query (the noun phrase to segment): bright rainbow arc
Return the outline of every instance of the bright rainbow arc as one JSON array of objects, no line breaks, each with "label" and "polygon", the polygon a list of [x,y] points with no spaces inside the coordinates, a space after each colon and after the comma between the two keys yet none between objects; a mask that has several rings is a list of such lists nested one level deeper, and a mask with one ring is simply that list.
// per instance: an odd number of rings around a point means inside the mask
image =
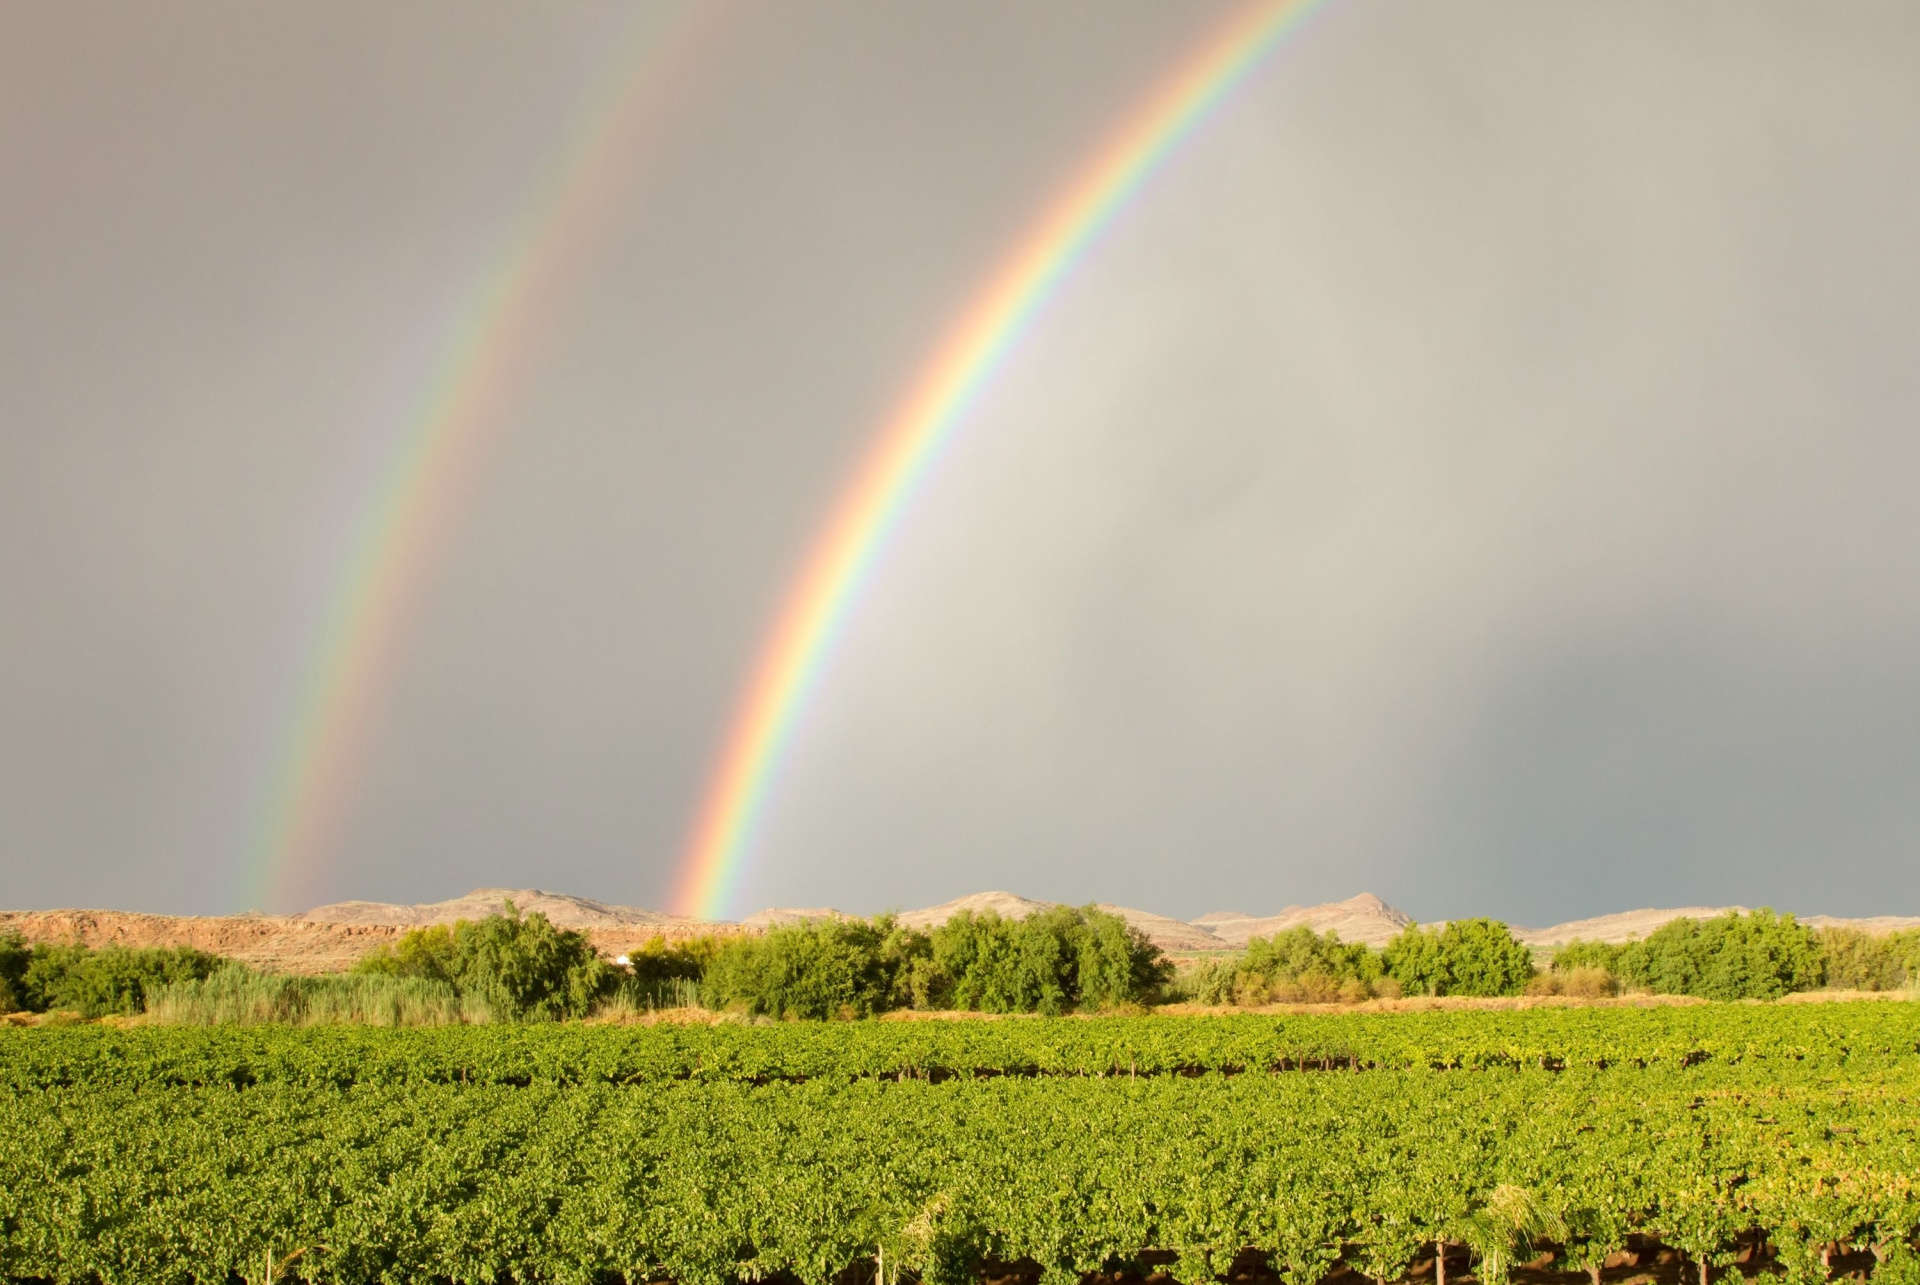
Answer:
[{"label": "bright rainbow arc", "polygon": [[387,690],[404,614],[430,568],[503,411],[533,370],[547,314],[586,264],[637,165],[633,155],[654,142],[671,99],[685,88],[693,53],[718,14],[715,4],[685,0],[673,8],[644,10],[607,63],[613,69],[575,118],[580,122],[545,181],[526,202],[511,252],[477,292],[450,340],[417,415],[410,418],[363,511],[328,601],[323,631],[310,656],[285,752],[259,821],[245,886],[250,905],[277,905],[296,893],[288,882],[326,852],[348,793],[365,736]]},{"label": "bright rainbow arc", "polygon": [[912,494],[978,394],[1058,286],[1153,171],[1323,0],[1268,0],[1241,9],[1163,79],[1045,209],[1010,255],[951,327],[880,432],[793,585],[751,675],[696,818],[682,864],[674,906],[683,915],[718,919],[727,909],[779,758],[859,588]]}]

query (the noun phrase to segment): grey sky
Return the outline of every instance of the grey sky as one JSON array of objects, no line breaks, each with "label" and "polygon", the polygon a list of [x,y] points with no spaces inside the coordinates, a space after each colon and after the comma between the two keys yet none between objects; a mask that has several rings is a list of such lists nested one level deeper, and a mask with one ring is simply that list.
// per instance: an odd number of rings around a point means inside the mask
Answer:
[{"label": "grey sky", "polygon": [[[1598,5],[1332,0],[1151,182],[1072,277],[979,403],[882,560],[799,726],[742,881],[741,904],[919,905],[988,887],[1191,914],[1376,892],[1423,918],[1484,911],[1532,924],[1648,904],[1738,901],[1836,913],[1920,912],[1920,543],[1914,532],[1920,10],[1902,0]],[[14,8],[0,64],[0,903],[213,912],[237,908],[301,680],[352,530],[471,299],[491,280],[630,19],[621,6],[62,3]],[[740,681],[787,579],[877,424],[955,311],[1104,132],[1224,10],[1219,5],[1101,4],[740,5],[720,17],[574,287],[542,302],[534,363],[403,620],[335,847],[279,910],[347,896],[418,901],[503,882],[659,905]]]}]

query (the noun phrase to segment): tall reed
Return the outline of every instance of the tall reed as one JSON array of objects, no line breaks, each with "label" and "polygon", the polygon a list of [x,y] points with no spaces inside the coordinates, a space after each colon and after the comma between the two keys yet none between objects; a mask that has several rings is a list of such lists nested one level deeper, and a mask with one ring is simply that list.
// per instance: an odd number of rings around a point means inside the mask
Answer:
[{"label": "tall reed", "polygon": [[232,965],[201,980],[178,982],[158,988],[148,997],[148,1020],[165,1024],[194,1025],[241,1024],[419,1026],[488,1022],[495,1016],[482,997],[461,994],[445,982],[371,974],[296,976],[263,973]]}]

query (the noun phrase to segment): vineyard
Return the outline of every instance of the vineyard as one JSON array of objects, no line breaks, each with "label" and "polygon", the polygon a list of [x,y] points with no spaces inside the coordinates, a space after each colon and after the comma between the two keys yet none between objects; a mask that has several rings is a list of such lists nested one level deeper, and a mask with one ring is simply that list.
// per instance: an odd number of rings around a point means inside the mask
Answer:
[{"label": "vineyard", "polygon": [[562,1026],[417,1030],[101,1027],[0,1029],[0,1278],[122,1282],[305,1279],[320,1281],[642,1281],[957,1282],[1023,1272],[1051,1285],[1148,1264],[1182,1282],[1210,1280],[1253,1261],[1300,1285],[1346,1271],[1379,1281],[1433,1273],[1435,1246],[1449,1246],[1445,1271],[1497,1282],[1522,1263],[1619,1282],[1633,1275],[1623,1252],[1655,1241],[1684,1258],[1690,1281],[1764,1272],[1814,1282],[1846,1267],[1888,1282],[1920,1283],[1920,1009],[1896,1003],[1503,1012],[632,1028]]}]

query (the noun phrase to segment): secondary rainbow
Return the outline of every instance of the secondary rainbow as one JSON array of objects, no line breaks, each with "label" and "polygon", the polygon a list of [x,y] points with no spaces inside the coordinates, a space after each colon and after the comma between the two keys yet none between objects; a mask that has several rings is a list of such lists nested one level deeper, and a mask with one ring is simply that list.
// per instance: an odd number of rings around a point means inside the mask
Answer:
[{"label": "secondary rainbow", "polygon": [[1269,0],[1239,9],[1176,65],[1113,132],[1052,200],[944,335],[882,428],[792,585],[749,678],[693,823],[673,901],[679,913],[715,919],[728,910],[747,846],[784,746],[832,647],[833,637],[913,492],[965,416],[969,405],[1061,282],[1162,161],[1292,32],[1327,0]]},{"label": "secondary rainbow", "polygon": [[281,906],[302,892],[293,882],[324,859],[352,789],[370,724],[384,701],[404,617],[508,408],[534,368],[554,310],[602,240],[622,195],[672,116],[671,108],[692,81],[697,47],[713,27],[721,6],[698,0],[667,7],[641,6],[606,62],[610,70],[575,115],[576,125],[525,204],[507,253],[481,283],[454,325],[421,403],[408,417],[372,487],[328,596],[320,633],[309,654],[285,742],[250,844],[245,890],[251,905]]}]

